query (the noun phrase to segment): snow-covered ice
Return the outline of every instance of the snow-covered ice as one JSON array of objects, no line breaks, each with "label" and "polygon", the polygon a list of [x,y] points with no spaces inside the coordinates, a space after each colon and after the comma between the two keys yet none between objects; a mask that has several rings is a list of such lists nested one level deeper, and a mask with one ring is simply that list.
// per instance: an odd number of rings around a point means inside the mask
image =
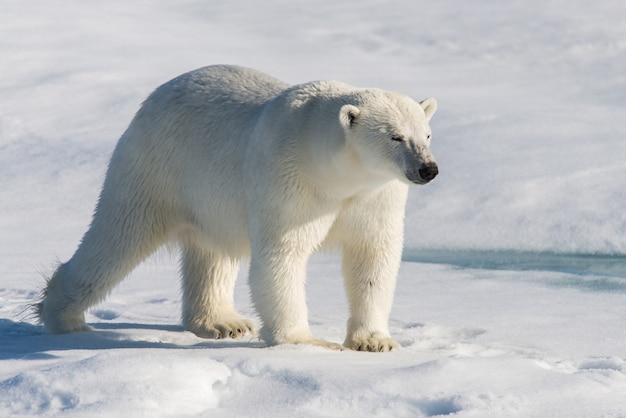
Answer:
[{"label": "snow-covered ice", "polygon": [[[0,416],[291,416],[626,417],[626,25],[626,3],[618,0],[576,1],[345,1],[311,0],[304,5],[297,2],[113,1],[103,2],[6,0],[0,7]],[[430,185],[412,190],[407,210],[406,245],[390,326],[402,349],[388,354],[337,352],[302,346],[265,347],[255,337],[237,341],[206,341],[182,330],[176,254],[164,251],[149,259],[87,317],[95,332],[49,336],[22,309],[36,299],[45,274],[70,257],[89,222],[112,148],[144,98],[158,85],[183,72],[214,63],[246,64],[293,83],[332,78],[358,85],[397,90],[420,99],[434,95],[440,107],[432,122],[433,146],[442,174]],[[309,268],[308,295],[312,328],[316,336],[339,342],[344,338],[347,309],[336,255],[315,256]],[[244,269],[238,282],[237,302],[242,313],[253,318]]]}]

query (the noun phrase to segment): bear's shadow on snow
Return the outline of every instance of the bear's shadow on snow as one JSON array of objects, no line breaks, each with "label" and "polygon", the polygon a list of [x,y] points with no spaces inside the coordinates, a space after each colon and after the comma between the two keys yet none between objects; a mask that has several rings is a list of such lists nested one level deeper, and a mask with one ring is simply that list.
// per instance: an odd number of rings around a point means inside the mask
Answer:
[{"label": "bear's shadow on snow", "polygon": [[266,345],[253,336],[240,340],[202,340],[194,344],[181,344],[158,341],[162,334],[141,335],[125,333],[124,330],[152,330],[162,332],[179,334],[185,332],[182,326],[157,324],[113,323],[101,323],[91,324],[93,331],[67,334],[49,334],[44,332],[43,326],[24,322],[18,322],[8,319],[0,318],[0,360],[9,360],[13,359],[26,360],[30,359],[36,360],[57,358],[52,352],[56,351],[77,350],[134,349],[213,349],[236,348],[255,348],[262,347]]}]

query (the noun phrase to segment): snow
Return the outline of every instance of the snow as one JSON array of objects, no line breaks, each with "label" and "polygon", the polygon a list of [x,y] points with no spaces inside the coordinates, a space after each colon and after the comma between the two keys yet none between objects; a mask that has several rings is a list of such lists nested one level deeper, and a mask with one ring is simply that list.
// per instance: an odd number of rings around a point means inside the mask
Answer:
[{"label": "snow", "polygon": [[[359,2],[312,0],[303,5],[296,2],[119,1],[6,1],[0,3],[0,348],[0,416],[291,416],[626,417],[626,178],[626,75],[626,4],[618,0],[577,1],[441,2],[364,0]],[[442,174],[430,185],[412,190],[407,210],[406,245],[390,327],[402,350],[386,354],[329,351],[305,346],[266,347],[253,336],[239,341],[206,341],[182,330],[176,253],[160,252],[137,269],[107,300],[90,311],[88,321],[96,331],[66,335],[47,335],[23,309],[36,299],[45,274],[71,256],[89,222],[112,148],[143,99],[158,85],[187,70],[214,63],[233,63],[257,68],[291,83],[325,78],[401,91],[418,99],[435,96],[440,108],[433,120],[433,146]],[[342,342],[347,311],[337,256],[322,255],[311,260],[308,286],[311,326],[316,337]],[[254,318],[243,267],[235,300],[242,314]]]}]

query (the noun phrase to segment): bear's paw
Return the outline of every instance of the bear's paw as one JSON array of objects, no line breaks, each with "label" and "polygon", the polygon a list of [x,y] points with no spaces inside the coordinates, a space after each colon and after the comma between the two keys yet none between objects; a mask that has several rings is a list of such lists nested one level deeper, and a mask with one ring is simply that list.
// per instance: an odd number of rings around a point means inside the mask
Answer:
[{"label": "bear's paw", "polygon": [[354,337],[347,340],[344,344],[346,348],[357,351],[374,352],[387,352],[399,349],[399,346],[397,342],[391,338],[382,334],[376,333],[371,334],[371,335],[359,338],[360,337]]},{"label": "bear's paw", "polygon": [[210,324],[194,325],[189,326],[186,328],[200,338],[215,339],[223,339],[227,338],[238,339],[243,337],[248,334],[255,334],[255,327],[251,321],[241,318],[229,318],[228,320],[218,321]]}]

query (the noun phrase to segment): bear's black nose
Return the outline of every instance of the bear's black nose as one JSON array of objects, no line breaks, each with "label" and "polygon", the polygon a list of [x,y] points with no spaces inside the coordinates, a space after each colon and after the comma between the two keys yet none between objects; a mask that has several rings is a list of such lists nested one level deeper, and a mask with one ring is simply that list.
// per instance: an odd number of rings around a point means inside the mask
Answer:
[{"label": "bear's black nose", "polygon": [[419,174],[422,180],[426,181],[430,181],[436,177],[439,171],[438,172],[438,167],[436,163],[427,163],[419,169]]}]

